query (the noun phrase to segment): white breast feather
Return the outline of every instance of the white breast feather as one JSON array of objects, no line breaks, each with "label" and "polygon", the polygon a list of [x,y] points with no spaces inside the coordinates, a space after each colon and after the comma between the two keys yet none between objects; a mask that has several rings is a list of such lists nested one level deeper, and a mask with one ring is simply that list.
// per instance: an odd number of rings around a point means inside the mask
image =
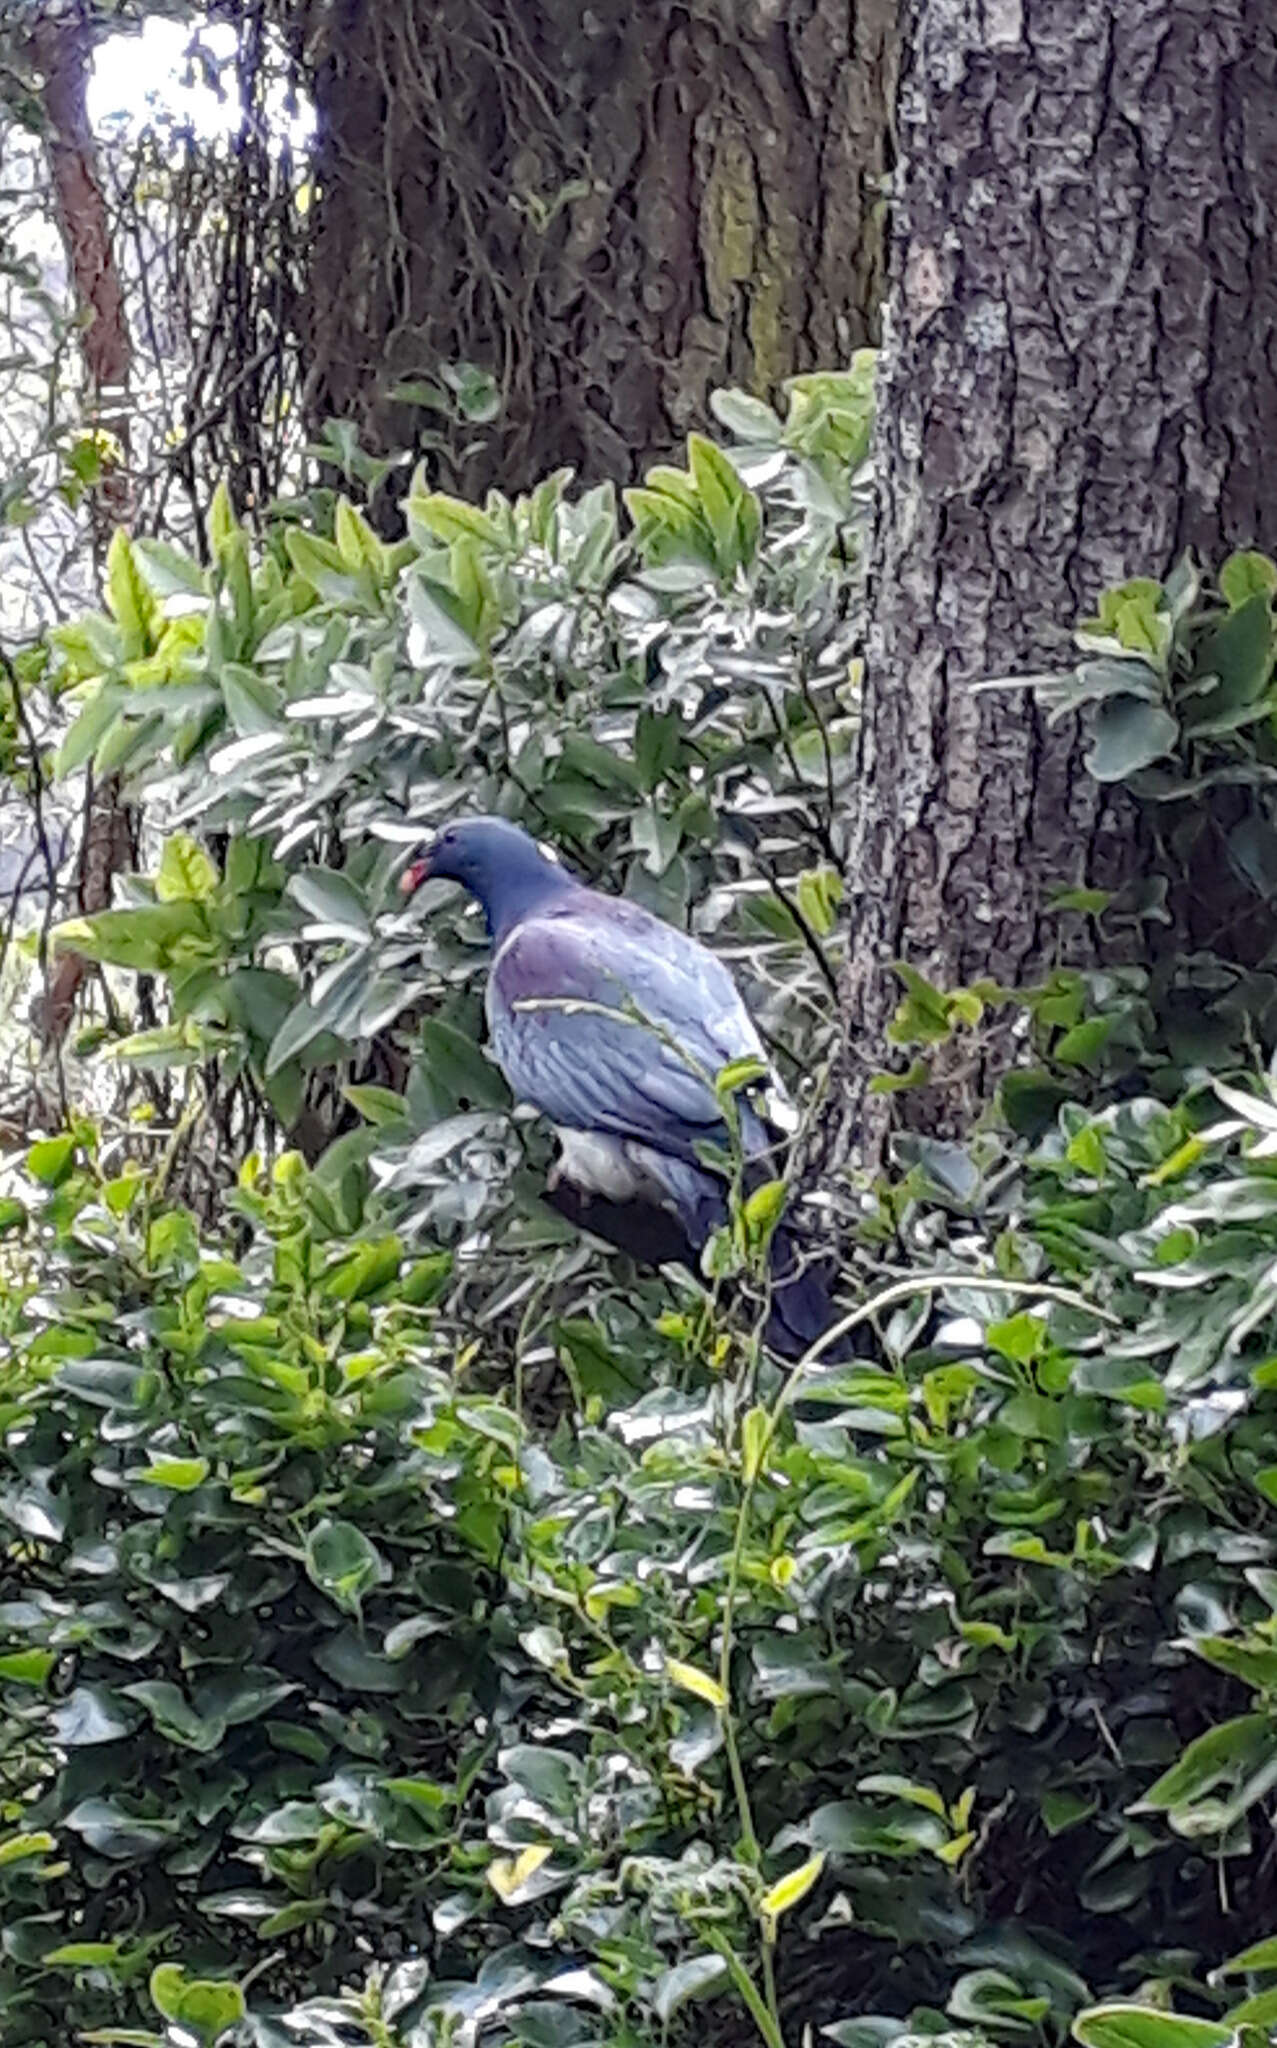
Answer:
[{"label": "white breast feather", "polygon": [[586,1192],[592,1192],[610,1201],[621,1202],[636,1199],[644,1178],[629,1161],[623,1141],[604,1134],[555,1127],[562,1151],[555,1169],[555,1180],[562,1178]]}]

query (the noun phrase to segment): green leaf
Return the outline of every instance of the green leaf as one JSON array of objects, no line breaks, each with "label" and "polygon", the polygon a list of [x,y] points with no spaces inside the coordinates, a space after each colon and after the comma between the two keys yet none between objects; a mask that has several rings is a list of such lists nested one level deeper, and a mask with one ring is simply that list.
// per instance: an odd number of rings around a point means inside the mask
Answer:
[{"label": "green leaf", "polygon": [[687,1663],[666,1657],[664,1664],[666,1674],[674,1684],[702,1700],[719,1711],[725,1709],[728,1703],[727,1696],[719,1682]]},{"label": "green leaf", "polygon": [[0,1839],[0,1870],[48,1854],[57,1848],[56,1837],[46,1831],[31,1831],[21,1831]]},{"label": "green leaf", "polygon": [[98,1968],[114,1966],[124,1954],[120,1941],[79,1941],[63,1944],[46,1953],[43,1958],[44,1967]]},{"label": "green leaf", "polygon": [[0,1654],[0,1684],[14,1684],[38,1687],[43,1686],[57,1660],[55,1651],[40,1649],[31,1649]]},{"label": "green leaf", "polygon": [[930,1066],[925,1059],[918,1057],[902,1072],[880,1072],[872,1076],[869,1083],[869,1093],[877,1095],[887,1095],[905,1092],[927,1084],[930,1076]]},{"label": "green leaf", "polygon": [[748,566],[751,557],[745,553],[744,530],[738,523],[738,509],[749,494],[729,458],[711,442],[693,433],[688,440],[689,469],[703,511],[713,537],[719,572],[728,577],[739,567]]},{"label": "green leaf", "polygon": [[288,884],[288,893],[294,897],[309,917],[358,942],[362,942],[371,936],[371,920],[363,895],[344,873],[312,866],[291,877]]},{"label": "green leaf", "polygon": [[337,546],[291,525],[284,530],[284,544],[293,568],[324,602],[339,607],[361,607],[372,603],[376,595],[367,569],[350,569]]},{"label": "green leaf", "polygon": [[133,555],[154,594],[161,598],[174,594],[206,596],[208,592],[208,575],[193,558],[165,541],[153,538],[137,538],[132,543]]},{"label": "green leaf", "polygon": [[1062,1103],[1068,1099],[1068,1089],[1042,1069],[1011,1073],[1004,1078],[999,1093],[1001,1105],[1014,1132],[1035,1139],[1054,1121]]},{"label": "green leaf", "polygon": [[46,1482],[49,1475],[32,1473],[23,1481],[0,1492],[0,1513],[25,1535],[36,1541],[56,1543],[61,1541],[66,1532],[67,1512],[65,1505],[52,1491]]},{"label": "green leaf", "polygon": [[60,1743],[69,1748],[91,1747],[117,1741],[129,1734],[139,1718],[135,1711],[121,1705],[120,1700],[104,1686],[80,1683],[56,1707],[51,1716],[51,1724]]},{"label": "green leaf", "polygon": [[893,1044],[940,1043],[951,1037],[956,1022],[961,1021],[954,1015],[952,995],[939,989],[904,960],[892,962],[892,970],[905,988],[906,995],[888,1027],[888,1038]]},{"label": "green leaf", "polygon": [[720,1099],[724,1100],[766,1079],[767,1069],[763,1061],[753,1056],[746,1056],[727,1063],[720,1069],[715,1077],[715,1090]]},{"label": "green leaf", "polygon": [[1254,1789],[1259,1771],[1268,1774],[1277,1764],[1277,1731],[1263,1714],[1251,1714],[1233,1718],[1209,1730],[1189,1744],[1175,1764],[1162,1774],[1133,1807],[1132,1812],[1160,1811],[1183,1815],[1191,1828],[1191,1810],[1201,1806],[1222,1780],[1234,1787],[1234,1796],[1226,1807],[1214,1802],[1204,1811],[1202,1832],[1222,1832],[1228,1816],[1241,1798],[1247,1804],[1259,1793]]},{"label": "green leaf", "polygon": [[52,937],[57,950],[77,952],[89,958],[141,972],[155,973],[170,965],[184,943],[206,934],[206,926],[198,905],[188,902],[173,902],[132,908],[108,910],[66,921],[55,928]]},{"label": "green leaf", "polygon": [[1042,1820],[1048,1834],[1053,1837],[1078,1825],[1096,1811],[1098,1802],[1078,1792],[1067,1790],[1045,1792],[1041,1799]]},{"label": "green leaf", "polygon": [[640,712],[636,723],[634,747],[635,768],[640,786],[647,792],[654,791],[674,766],[679,757],[684,735],[682,716],[677,707],[658,712],[646,708]]},{"label": "green leaf", "polygon": [[406,511],[421,522],[429,531],[446,544],[462,536],[468,536],[495,550],[502,548],[501,534],[494,523],[484,512],[462,500],[440,492],[435,492],[408,500]]},{"label": "green leaf", "polygon": [[238,736],[245,737],[281,730],[283,715],[283,695],[267,678],[240,664],[226,662],[220,668],[217,679],[228,716]]},{"label": "green leaf", "polygon": [[596,782],[601,788],[615,790],[628,796],[637,790],[638,780],[634,766],[627,758],[586,734],[572,731],[563,737],[562,760],[571,773]]},{"label": "green leaf", "polygon": [[112,1058],[134,1064],[149,1071],[161,1072],[197,1063],[207,1050],[208,1040],[196,1027],[183,1023],[159,1027],[153,1030],[138,1032],[116,1041],[108,1050]]},{"label": "green leaf", "polygon": [[122,772],[129,764],[140,765],[139,757],[150,758],[157,750],[167,731],[162,713],[154,712],[142,717],[119,715],[95,750],[94,765],[99,777]]},{"label": "green leaf", "polygon": [[93,2044],[93,2048],[169,2048],[163,2036],[141,2029],[111,2027],[87,2032],[80,2037],[85,2044]]},{"label": "green leaf", "polygon": [[146,1709],[159,1733],[179,1746],[207,1754],[216,1750],[226,1735],[226,1721],[218,1716],[205,1717],[194,1710],[178,1686],[167,1680],[141,1680],[120,1688],[123,1695],[136,1701]]},{"label": "green leaf", "polygon": [[1252,1944],[1217,1967],[1212,1974],[1215,1978],[1277,1970],[1277,1935],[1271,1935]]},{"label": "green leaf", "polygon": [[931,1787],[923,1785],[894,1773],[874,1773],[857,1781],[857,1790],[863,1792],[876,1792],[907,1801],[935,1814],[942,1819],[946,1818],[946,1809],[943,1797]]},{"label": "green leaf", "polygon": [[742,1475],[746,1483],[752,1483],[759,1476],[770,1435],[770,1425],[768,1411],[760,1406],[755,1406],[744,1417],[741,1427],[742,1461]]},{"label": "green leaf", "polygon": [[710,393],[710,408],[714,415],[729,432],[746,442],[779,445],[782,432],[782,422],[774,410],[760,399],[735,389],[720,389]]},{"label": "green leaf", "polygon": [[1150,578],[1134,578],[1103,593],[1100,600],[1098,621],[1086,623],[1116,638],[1124,649],[1160,657],[1168,644],[1170,621],[1164,609],[1165,593],[1161,584]]},{"label": "green leaf", "polygon": [[538,1875],[553,1853],[549,1845],[531,1843],[512,1857],[497,1857],[488,1864],[486,1878],[503,1905],[518,1904],[526,1896],[536,1896],[535,1891],[530,1889]]},{"label": "green leaf", "polygon": [[206,534],[210,552],[215,560],[220,560],[229,544],[238,531],[237,524],[227,485],[223,479],[215,488],[207,517]]},{"label": "green leaf", "polygon": [[216,894],[220,879],[212,860],[193,838],[183,832],[171,834],[165,843],[155,881],[156,895],[161,902],[195,901],[208,903]]},{"label": "green leaf", "polygon": [[1277,1691],[1277,1647],[1270,1646],[1255,1636],[1240,1641],[1222,1636],[1196,1635],[1190,1639],[1194,1654],[1253,1688],[1264,1692]]},{"label": "green leaf", "polygon": [[427,1779],[401,1777],[385,1780],[385,1790],[409,1805],[417,1812],[444,1826],[455,1803],[454,1795],[449,1789]]},{"label": "green leaf", "polygon": [[68,777],[92,759],[105,736],[115,722],[121,707],[127,700],[127,692],[119,683],[104,682],[97,685],[86,699],[63,741],[56,756],[56,774],[60,780]]},{"label": "green leaf", "polygon": [[376,1295],[398,1280],[403,1257],[401,1240],[392,1235],[353,1248],[325,1270],[322,1283],[324,1293],[331,1298],[344,1301],[360,1301]]},{"label": "green leaf", "polygon": [[44,1186],[55,1187],[65,1180],[73,1164],[78,1142],[73,1133],[64,1133],[57,1136],[38,1141],[29,1149],[26,1159],[27,1172]]},{"label": "green leaf", "polygon": [[1262,2029],[1271,2036],[1271,2032],[1277,2021],[1277,1986],[1273,1986],[1244,2000],[1238,2005],[1230,2009],[1227,2018],[1234,2031],[1233,2038],[1237,2040],[1241,2029]]},{"label": "green leaf", "polygon": [[338,499],[335,514],[335,540],[341,559],[354,571],[365,570],[378,580],[385,574],[386,548],[363,515],[343,496]]},{"label": "green leaf", "polygon": [[1269,591],[1264,591],[1247,598],[1222,621],[1205,642],[1198,655],[1195,671],[1198,677],[1216,676],[1219,682],[1204,703],[1207,717],[1253,704],[1263,696],[1272,672],[1276,630]]},{"label": "green leaf", "polygon": [[315,1010],[307,997],[303,996],[281,1022],[269,1047],[264,1072],[268,1079],[277,1074],[327,1028],[325,1012]]},{"label": "green leaf", "polygon": [[1077,2016],[1071,2032],[1084,2048],[1225,2048],[1233,2039],[1233,2029],[1226,2023],[1173,2014],[1159,2008],[1111,2003],[1091,2007]]},{"label": "green leaf", "polygon": [[472,1037],[441,1019],[429,1018],[420,1027],[421,1053],[417,1071],[422,1081],[427,1082],[440,1116],[461,1108],[503,1107],[510,1099],[499,1071],[485,1058]]},{"label": "green leaf", "polygon": [[412,657],[419,662],[426,659],[442,661],[454,666],[469,667],[479,659],[480,649],[477,642],[461,621],[453,594],[417,575],[408,579],[408,599],[410,611],[421,640],[421,651]]},{"label": "green leaf", "polygon": [[127,534],[120,528],[114,535],[108,549],[106,589],[108,607],[123,636],[123,654],[126,661],[149,653],[154,645],[159,612],[155,597],[142,575]]},{"label": "green leaf", "polygon": [[794,887],[797,906],[807,923],[819,938],[828,938],[834,929],[843,894],[842,880],[834,868],[823,867],[803,871]]},{"label": "green leaf", "polygon": [[728,1968],[723,1958],[715,1954],[700,1954],[691,1956],[658,1976],[653,1987],[651,2000],[653,2012],[664,2027],[683,2006],[698,2000],[717,1995],[728,1983]]},{"label": "green leaf", "polygon": [[1116,696],[1102,703],[1096,715],[1093,740],[1086,758],[1087,769],[1096,780],[1105,783],[1126,780],[1159,759],[1174,752],[1180,735],[1177,720],[1162,706],[1131,696]]},{"label": "green leaf", "polygon": [[655,566],[674,561],[695,560],[714,570],[713,538],[700,514],[694,492],[691,507],[651,486],[658,472],[651,472],[648,487],[635,487],[623,491],[623,500],[636,528],[636,539],[640,552]]},{"label": "green leaf", "polygon": [[442,363],[439,373],[452,392],[459,414],[473,425],[489,424],[499,418],[502,408],[502,393],[496,377],[473,362]]},{"label": "green leaf", "polygon": [[1111,1013],[1085,1019],[1063,1033],[1052,1048],[1052,1056],[1060,1065],[1080,1067],[1095,1071],[1117,1020]]},{"label": "green leaf", "polygon": [[357,1526],[350,1522],[324,1520],[310,1533],[306,1548],[306,1570],[313,1583],[346,1612],[359,1616],[365,1593],[389,1577],[389,1569],[376,1547]]},{"label": "green leaf", "polygon": [[748,1196],[743,1205],[742,1216],[747,1241],[753,1247],[766,1247],[784,1212],[788,1194],[788,1184],[783,1180],[773,1180],[765,1183]]},{"label": "green leaf", "polygon": [[69,673],[77,679],[95,678],[119,668],[125,658],[122,631],[104,614],[92,613],[70,622],[50,628],[48,638],[65,660]]},{"label": "green leaf", "polygon": [[343,1092],[346,1098],[362,1117],[379,1128],[390,1126],[404,1122],[409,1114],[406,1098],[389,1089],[373,1084],[347,1085]]},{"label": "green leaf", "polygon": [[220,2037],[244,2018],[247,2010],[243,1992],[236,1983],[190,1978],[178,1964],[161,1964],[152,1972],[149,1987],[152,2002],[165,2019],[195,2039],[200,2048],[213,2048]]},{"label": "green leaf", "polygon": [[1087,915],[1098,916],[1104,912],[1112,901],[1112,892],[1101,889],[1080,887],[1055,889],[1049,893],[1049,907],[1056,911],[1072,911]]},{"label": "green leaf", "polygon": [[760,1914],[765,1922],[774,1922],[800,1902],[816,1884],[824,1868],[825,1858],[824,1852],[817,1852],[805,1862],[769,1887],[763,1894],[759,1903]]},{"label": "green leaf", "polygon": [[1231,609],[1238,609],[1256,595],[1271,599],[1277,592],[1277,565],[1266,555],[1253,551],[1238,551],[1231,555],[1222,566],[1219,576],[1220,590]]},{"label": "green leaf", "polygon": [[997,1969],[983,1968],[964,1973],[954,1982],[945,2009],[956,2018],[1005,2030],[1027,2031],[1043,2019],[1049,2009],[1049,2000],[1041,1997],[1026,1997],[1016,1979]]},{"label": "green leaf", "polygon": [[201,1457],[183,1457],[161,1456],[153,1457],[148,1467],[132,1475],[138,1483],[176,1492],[192,1491],[204,1483],[211,1469],[208,1459]]}]

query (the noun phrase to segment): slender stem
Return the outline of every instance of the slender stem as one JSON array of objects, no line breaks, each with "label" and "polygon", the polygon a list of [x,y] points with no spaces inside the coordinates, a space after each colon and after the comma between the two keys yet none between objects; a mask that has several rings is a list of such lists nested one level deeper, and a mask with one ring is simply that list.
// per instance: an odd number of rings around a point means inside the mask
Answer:
[{"label": "slender stem", "polygon": [[757,1868],[761,1857],[761,1848],[753,1822],[752,1809],[740,1759],[730,1707],[719,1711],[730,1775],[737,1803],[742,1848],[751,1865]]},{"label": "slender stem", "polygon": [[[784,1413],[803,1376],[828,1347],[896,1302],[958,1286],[984,1289],[1017,1297],[1052,1301],[1080,1309],[1112,1324],[1119,1319],[1072,1290],[1054,1285],[957,1272],[914,1276],[888,1285],[835,1324],[811,1345],[781,1386],[768,1412],[766,1430],[754,1470],[743,1480],[725,1591],[718,1668],[719,1683],[724,1700],[720,1716],[729,1771],[737,1804],[743,1853],[755,1870],[760,1868],[761,1851],[738,1747],[731,1703],[731,1663],[734,1644],[734,1622],[742,1564],[757,1481]],[[770,2048],[784,2048],[773,1966],[773,1945],[764,1928],[761,1947],[765,2000],[724,1938],[707,1931],[709,1939],[727,1961],[731,1975]]]},{"label": "slender stem", "polygon": [[775,1941],[774,1928],[764,1927],[762,1931],[761,1958],[765,2001],[767,2009],[775,2022],[777,2034],[783,2045],[783,2032],[780,2021],[778,1996],[774,1969]]},{"label": "slender stem", "polygon": [[1071,1289],[1044,1282],[1022,1281],[966,1271],[953,1271],[915,1276],[890,1284],[823,1332],[802,1357],[782,1389],[775,1407],[779,1415],[802,1375],[838,1340],[871,1319],[883,1308],[918,1294],[932,1294],[951,1287],[1003,1293],[1013,1297],[1046,1300],[1073,1307],[1115,1327],[1121,1327],[1121,1318]]},{"label": "slender stem", "polygon": [[783,2034],[774,2011],[768,2008],[744,1965],[726,1937],[716,1928],[704,1928],[704,1936],[712,1947],[722,1956],[734,1984],[750,2012],[768,2048],[784,2048]]}]

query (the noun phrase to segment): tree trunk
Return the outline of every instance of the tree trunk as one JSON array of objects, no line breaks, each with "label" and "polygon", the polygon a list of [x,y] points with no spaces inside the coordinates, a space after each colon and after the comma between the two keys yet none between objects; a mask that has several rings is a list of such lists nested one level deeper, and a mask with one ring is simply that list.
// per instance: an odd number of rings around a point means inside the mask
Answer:
[{"label": "tree trunk", "polygon": [[[85,16],[40,20],[32,32],[31,50],[43,80],[41,99],[46,121],[45,142],[57,220],[67,250],[68,271],[85,324],[81,344],[88,388],[84,426],[109,438],[103,447],[101,480],[92,493],[89,506],[95,556],[100,570],[115,526],[128,523],[131,507],[129,468],[129,383],[133,351],[86,102],[92,46]],[[128,863],[132,849],[131,829],[115,777],[95,788],[91,776],[87,785],[76,903],[81,913],[93,913],[110,905],[113,874]],[[46,1047],[62,1045],[88,965],[79,955],[67,954],[51,968],[39,1013],[38,1024]]]},{"label": "tree trunk", "polygon": [[[627,480],[705,418],[708,391],[729,381],[766,395],[789,374],[842,362],[874,332],[881,260],[880,205],[894,39],[895,0],[756,0],[728,7],[527,0],[334,0],[309,50],[320,134],[310,324],[309,416],[352,418],[375,447],[413,447],[442,432],[451,477],[468,490],[523,487],[565,462],[587,479]],[[470,361],[496,378],[502,411],[493,425],[455,424],[391,399],[392,386]]]},{"label": "tree trunk", "polygon": [[[1110,881],[1132,854],[1131,816],[1086,776],[1077,726],[1048,728],[1026,693],[971,695],[972,681],[1069,666],[1069,631],[1105,588],[1134,574],[1162,575],[1188,544],[1215,562],[1229,548],[1274,538],[1277,402],[1270,341],[1277,323],[1277,20],[1265,0],[1070,0],[906,0],[890,284],[877,435],[879,505],[846,985],[848,1130],[870,1164],[880,1159],[891,1098],[865,1095],[868,1077],[885,1062],[884,1030],[899,994],[888,967],[901,956],[943,987],[985,976],[1022,983],[1059,957],[1060,921],[1044,916],[1052,885]],[[961,1123],[989,1083],[988,1060],[977,1056],[946,1088],[923,1089],[909,1111],[935,1130]]]}]

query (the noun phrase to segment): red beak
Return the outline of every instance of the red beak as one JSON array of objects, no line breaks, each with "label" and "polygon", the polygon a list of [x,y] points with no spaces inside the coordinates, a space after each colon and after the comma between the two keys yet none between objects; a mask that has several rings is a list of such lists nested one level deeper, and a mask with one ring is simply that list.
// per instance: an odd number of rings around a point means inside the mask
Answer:
[{"label": "red beak", "polygon": [[401,878],[400,885],[401,891],[407,896],[413,894],[430,875],[432,869],[428,852],[414,860],[405,871]]}]

